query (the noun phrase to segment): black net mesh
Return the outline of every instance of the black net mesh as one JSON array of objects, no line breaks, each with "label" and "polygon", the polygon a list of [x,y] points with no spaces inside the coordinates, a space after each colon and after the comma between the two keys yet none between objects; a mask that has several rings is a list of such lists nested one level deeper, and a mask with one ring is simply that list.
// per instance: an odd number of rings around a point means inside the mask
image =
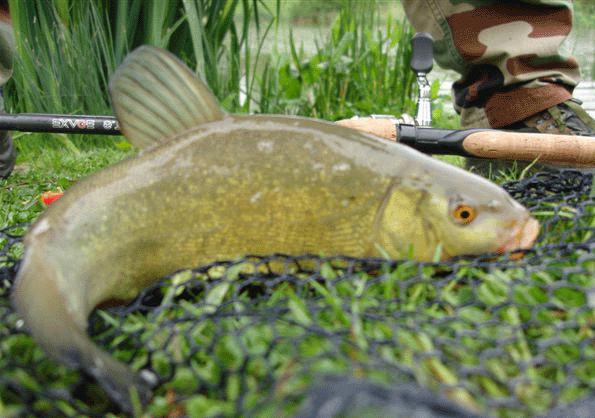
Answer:
[{"label": "black net mesh", "polygon": [[[88,329],[97,343],[138,370],[154,374],[158,382],[148,413],[155,416],[381,416],[440,416],[484,415],[502,416],[561,416],[569,404],[574,414],[592,409],[595,384],[595,209],[591,186],[592,176],[573,171],[541,174],[503,186],[519,201],[528,207],[543,227],[538,244],[520,260],[505,256],[466,257],[440,263],[306,256],[247,257],[237,262],[222,262],[172,275],[146,290],[128,306],[95,311]],[[21,237],[27,227],[17,225],[0,231],[0,415],[101,415],[117,409],[93,381],[48,359],[26,334],[10,305],[9,292],[22,251]]]}]

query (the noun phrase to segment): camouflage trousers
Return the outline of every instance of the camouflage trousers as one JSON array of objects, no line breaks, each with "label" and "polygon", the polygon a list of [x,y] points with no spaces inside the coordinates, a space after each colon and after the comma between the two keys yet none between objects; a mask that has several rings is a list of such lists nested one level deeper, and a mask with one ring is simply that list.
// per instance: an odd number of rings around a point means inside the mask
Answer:
[{"label": "camouflage trousers", "polygon": [[462,77],[453,84],[453,97],[456,111],[461,114],[461,122],[464,127],[486,127],[501,128],[525,119],[534,114],[570,99],[574,88],[578,83],[580,75],[577,60],[561,55],[560,46],[571,31],[573,9],[571,0],[527,0],[523,1],[501,0],[402,0],[408,19],[417,31],[431,32],[435,40],[435,59],[441,67],[457,71]]},{"label": "camouflage trousers", "polygon": [[[10,78],[12,73],[12,69],[14,49],[14,39],[9,17],[6,9],[3,8],[4,5],[0,5],[0,113],[4,113],[4,103],[2,95],[2,87]],[[11,136],[7,131],[0,131],[0,179],[7,177],[12,172],[16,157],[16,153]]]}]

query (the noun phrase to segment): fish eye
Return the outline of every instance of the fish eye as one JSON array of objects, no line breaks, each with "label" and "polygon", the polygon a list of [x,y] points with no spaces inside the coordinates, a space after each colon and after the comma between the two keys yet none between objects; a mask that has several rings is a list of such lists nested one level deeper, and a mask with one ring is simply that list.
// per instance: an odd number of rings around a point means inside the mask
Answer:
[{"label": "fish eye", "polygon": [[460,204],[453,210],[452,214],[456,222],[463,225],[466,225],[472,222],[476,217],[476,211],[474,207],[464,204]]}]

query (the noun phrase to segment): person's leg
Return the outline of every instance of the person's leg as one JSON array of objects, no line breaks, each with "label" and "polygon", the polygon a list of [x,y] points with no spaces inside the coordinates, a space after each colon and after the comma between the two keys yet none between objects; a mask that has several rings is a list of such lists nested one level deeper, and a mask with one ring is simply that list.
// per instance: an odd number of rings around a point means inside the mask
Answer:
[{"label": "person's leg", "polygon": [[403,4],[408,18],[417,31],[430,32],[435,39],[435,58],[439,65],[459,72],[462,78],[452,85],[455,107],[460,114],[463,127],[485,127],[589,135],[595,135],[595,122],[575,103],[570,101],[573,89],[579,81],[579,66],[574,58],[562,56],[559,51],[560,45],[572,29],[572,0],[499,1],[485,0],[404,0]]},{"label": "person's leg", "polygon": [[[12,64],[14,45],[12,27],[8,13],[7,4],[3,1],[0,5],[0,87],[4,85],[9,79],[12,73]],[[16,158],[16,154],[11,135],[6,131],[0,131],[0,178],[5,178],[9,176],[13,169]],[[4,102],[3,102],[0,88],[0,113],[4,113]]]},{"label": "person's leg", "polygon": [[16,152],[11,137],[7,131],[0,131],[0,178],[5,178],[9,176],[13,170],[16,158]]}]

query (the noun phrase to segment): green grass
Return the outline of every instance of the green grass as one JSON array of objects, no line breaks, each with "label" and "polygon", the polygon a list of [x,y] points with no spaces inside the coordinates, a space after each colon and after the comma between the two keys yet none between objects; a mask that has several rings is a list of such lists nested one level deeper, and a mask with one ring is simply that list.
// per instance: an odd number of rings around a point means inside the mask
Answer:
[{"label": "green grass", "polygon": [[409,69],[411,28],[405,21],[397,22],[390,16],[380,16],[381,8],[375,8],[369,3],[353,1],[344,1],[332,26],[328,38],[317,41],[315,51],[304,51],[299,41],[294,38],[291,31],[288,44],[289,56],[272,55],[265,79],[260,82],[260,111],[264,113],[287,113],[329,120],[335,120],[350,117],[356,114],[363,115],[378,113],[399,115],[405,112],[411,113],[415,112],[414,93],[414,76]]},{"label": "green grass", "polygon": [[[95,7],[72,9],[72,14],[68,14],[64,9],[58,10],[57,6],[66,2],[55,2],[56,7],[47,7],[48,3],[33,3],[11,2],[11,13],[17,50],[15,57],[13,77],[5,87],[5,105],[8,112],[87,114],[96,115],[111,114],[109,102],[106,94],[108,79],[106,75],[115,68],[115,62],[108,57],[105,50],[109,35],[103,27],[97,23],[101,20],[101,10]],[[76,148],[78,144],[100,145],[103,141],[77,137],[63,137],[61,141],[65,147]],[[43,147],[44,138],[40,138],[37,147]]]},{"label": "green grass", "polygon": [[[11,112],[86,114],[111,114],[108,93],[108,79],[127,53],[142,43],[167,48],[183,60],[203,78],[227,110],[233,112],[287,113],[333,120],[357,114],[414,112],[414,78],[409,69],[411,27],[404,22],[397,21],[390,15],[380,15],[386,9],[373,2],[341,1],[329,38],[318,40],[316,52],[301,51],[300,43],[290,35],[290,55],[285,55],[274,49],[272,53],[262,54],[263,45],[273,33],[278,37],[278,19],[285,11],[278,2],[243,1],[176,0],[168,3],[153,1],[141,8],[142,0],[113,3],[109,1],[76,2],[64,0],[60,2],[10,2],[17,48],[13,79],[6,85],[6,108]],[[102,141],[63,136],[62,141],[72,148],[106,145]],[[36,146],[43,147],[44,138]]]},{"label": "green grass", "polygon": [[[502,407],[498,416],[510,417],[544,413],[555,398],[550,386],[557,385],[562,389],[561,400],[566,403],[586,395],[595,378],[594,349],[587,342],[593,338],[593,310],[586,309],[585,289],[595,286],[595,276],[568,276],[564,267],[576,266],[581,256],[580,252],[561,263],[544,259],[545,265],[529,274],[522,268],[493,268],[489,272],[471,262],[458,263],[455,272],[443,267],[409,262],[381,270],[385,275],[381,281],[372,269],[347,273],[339,263],[324,263],[314,281],[301,272],[293,280],[287,276],[272,288],[264,287],[263,277],[244,288],[242,284],[251,280],[255,267],[249,262],[192,274],[182,271],[154,290],[161,305],[147,314],[133,310],[122,316],[100,310],[93,330],[96,339],[119,358],[140,369],[150,353],[155,372],[172,379],[159,388],[145,412],[147,416],[164,416],[181,407],[193,418],[218,413],[232,416],[238,405],[252,411],[254,416],[283,416],[296,410],[292,395],[303,393],[319,373],[345,373],[390,383],[398,370],[409,370],[417,381],[428,387],[453,386],[445,394],[468,408],[483,410],[490,400],[512,397],[519,400],[518,409]],[[28,365],[33,358],[37,367],[31,370],[12,367],[9,376],[28,384],[29,390],[69,388],[76,380],[76,374],[45,359],[40,349],[26,336],[18,335],[3,339],[3,352],[10,352],[13,360]],[[100,390],[90,387],[86,399],[99,411],[106,405]],[[58,407],[68,415],[73,405],[63,404]],[[522,376],[513,390],[507,383]],[[462,366],[482,370],[462,373]],[[268,387],[270,376],[276,380],[274,388]],[[175,394],[180,401],[172,404],[170,394]],[[263,404],[263,397],[271,392],[273,397]]]},{"label": "green grass", "polygon": [[[524,406],[519,411],[502,409],[501,417],[545,412],[553,399],[550,384],[563,385],[562,400],[568,402],[584,396],[595,375],[595,364],[585,358],[595,355],[583,342],[592,337],[593,312],[585,309],[585,293],[573,287],[559,287],[560,280],[580,263],[580,253],[561,261],[543,258],[544,267],[527,277],[524,269],[486,269],[459,263],[459,272],[445,283],[442,269],[429,266],[421,274],[415,263],[406,263],[389,272],[389,277],[377,282],[374,274],[358,273],[336,282],[344,273],[340,267],[324,266],[321,271],[324,282],[311,281],[305,288],[289,283],[276,286],[269,296],[252,301],[251,293],[234,290],[248,276],[238,280],[239,269],[228,269],[226,282],[217,282],[206,292],[193,292],[194,298],[173,303],[189,287],[188,274],[177,275],[161,291],[164,308],[148,315],[131,313],[122,318],[108,313],[98,313],[105,327],[96,337],[121,360],[132,360],[133,367],[141,367],[150,349],[155,370],[163,375],[174,373],[171,381],[160,387],[145,413],[149,416],[162,416],[182,406],[191,417],[209,414],[233,414],[242,392],[242,407],[256,408],[257,416],[271,416],[296,410],[290,396],[306,389],[318,373],[352,373],[379,382],[390,382],[396,368],[410,370],[418,382],[430,387],[456,385],[447,395],[469,408],[484,408],[488,399],[514,396]],[[0,225],[30,222],[41,213],[40,192],[67,187],[85,176],[134,154],[132,150],[100,148],[93,151],[44,150],[20,165],[9,179],[0,181]],[[6,376],[26,384],[27,389],[36,393],[43,389],[68,389],[77,382],[77,374],[47,359],[32,339],[20,334],[2,338],[2,351],[8,355],[0,359],[0,368],[11,371]],[[240,314],[247,308],[265,311],[288,306],[283,316],[272,315],[254,323],[254,317]],[[261,404],[269,371],[279,380],[273,403]],[[85,396],[99,412],[107,405],[100,389],[90,386]],[[594,275],[574,274],[569,284],[587,289],[595,285]],[[572,218],[549,231],[554,243],[567,230],[578,227]],[[544,221],[557,214],[572,216],[571,210],[544,207],[535,216]],[[19,407],[6,398],[0,401],[0,415],[19,416]],[[461,365],[472,367],[482,364],[487,372],[461,376]],[[524,381],[513,394],[505,384],[521,373]],[[477,355],[500,344],[500,351],[486,362]],[[479,332],[477,337],[452,340],[452,332]],[[523,333],[516,332],[514,326],[535,319],[539,321]],[[219,308],[232,315],[215,321],[207,316]],[[548,361],[537,369],[525,366],[542,354]],[[328,333],[345,335],[337,348],[328,338]],[[63,402],[57,407],[66,415],[74,414],[73,406]],[[9,359],[17,364],[36,364],[32,370],[5,365]],[[556,335],[561,338],[542,351],[539,345]],[[520,176],[518,171],[496,177],[499,182]],[[571,320],[580,326],[565,327],[561,335],[556,326]],[[385,366],[379,368],[367,363],[372,358],[380,358]],[[184,401],[172,405],[169,394],[174,393]],[[582,232],[572,239],[579,242],[590,238]],[[272,353],[264,357],[263,350],[274,344]],[[484,282],[478,287],[470,286],[466,280]],[[210,272],[211,280],[221,276],[221,271]],[[595,213],[582,220],[592,225]],[[569,371],[579,380],[566,381]],[[503,337],[513,339],[501,346]],[[515,303],[501,308],[509,299]],[[311,328],[325,331],[311,334]],[[442,356],[429,355],[437,350]],[[5,326],[16,319],[11,316]],[[194,361],[186,362],[191,353]]]},{"label": "green grass", "polygon": [[36,154],[30,154],[30,158],[18,164],[15,171],[8,179],[0,180],[0,225],[10,225],[33,221],[44,208],[39,199],[42,192],[60,189],[65,190],[77,180],[131,155],[132,152],[106,147],[87,151],[72,152],[61,149],[48,149]]},{"label": "green grass", "polygon": [[[359,273],[335,283],[335,279],[344,274],[340,267],[323,266],[321,272],[324,282],[311,281],[304,290],[289,283],[276,287],[269,297],[252,303],[249,294],[234,291],[240,270],[232,268],[227,271],[227,278],[189,301],[171,302],[185,291],[190,275],[177,275],[162,290],[165,308],[149,315],[130,314],[122,318],[105,313],[98,313],[107,327],[97,337],[121,359],[130,360],[134,341],[151,350],[156,371],[164,375],[172,372],[171,362],[179,364],[171,381],[162,386],[145,412],[152,416],[165,414],[176,408],[167,400],[169,391],[185,399],[181,404],[192,417],[212,413],[233,413],[239,394],[239,374],[246,363],[247,382],[240,386],[246,395],[243,406],[257,408],[261,416],[293,410],[293,403],[261,406],[263,387],[261,383],[274,364],[275,375],[284,383],[274,391],[279,402],[311,384],[316,373],[352,372],[353,363],[361,369],[359,376],[368,376],[379,382],[389,382],[395,367],[412,370],[417,381],[427,386],[455,385],[448,395],[467,407],[482,409],[489,398],[514,396],[524,404],[522,412],[543,413],[553,398],[548,386],[566,381],[559,368],[570,361],[578,380],[565,383],[562,398],[567,403],[586,394],[585,387],[595,376],[595,365],[581,357],[594,355],[582,342],[593,337],[589,324],[594,320],[592,311],[581,309],[586,304],[582,290],[557,285],[569,268],[575,268],[581,256],[577,254],[561,262],[546,258],[541,261],[547,266],[527,277],[525,270],[514,268],[484,270],[473,265],[458,264],[458,273],[447,281],[434,282],[445,273],[441,268],[426,266],[421,274],[416,263],[405,263],[389,273],[388,279],[376,282],[374,274]],[[33,221],[44,210],[38,199],[43,191],[67,188],[79,179],[134,154],[133,150],[99,148],[92,151],[43,150],[20,165],[9,179],[0,181],[0,226]],[[28,390],[39,391],[42,387],[69,388],[77,379],[76,374],[44,358],[42,352],[27,336],[16,335],[2,339],[3,351],[24,364],[34,357],[37,371],[11,369],[10,376],[20,382],[28,382]],[[205,318],[198,327],[195,320],[183,320],[189,313],[192,318],[203,317],[223,306],[236,306],[235,315],[241,315],[240,302],[264,311],[283,305],[290,308],[279,321],[265,320],[250,326],[251,320],[232,317],[216,321]],[[553,237],[544,243],[554,243],[567,231],[577,227],[571,209],[558,208],[553,204],[543,206],[535,214],[542,222],[557,214],[568,219],[547,232]],[[557,333],[555,324],[567,323],[571,318],[582,326],[566,328],[560,339],[541,353],[540,344]],[[375,352],[386,364],[382,369],[365,366],[377,341],[394,341]],[[500,354],[483,363],[477,355],[492,346],[498,346],[505,335],[514,340],[500,348]],[[588,288],[595,286],[595,277],[576,273],[568,284]],[[88,395],[99,412],[106,404],[101,391],[91,386]],[[337,353],[328,339],[328,333],[349,335]],[[487,373],[462,376],[460,365],[486,367]],[[524,383],[512,394],[505,383],[520,374],[524,376]],[[515,334],[514,326],[537,318],[539,322],[526,332]],[[479,337],[450,340],[451,332],[480,332]],[[538,355],[546,355],[547,367],[525,368]],[[18,414],[18,406],[4,399],[0,412]],[[273,343],[272,335],[280,336],[271,357],[262,357],[262,350]],[[498,182],[520,177],[520,171],[512,171],[495,177]],[[142,350],[134,355],[133,366],[140,367],[147,354]],[[205,349],[193,353],[195,362],[185,363],[195,343]],[[595,215],[591,209],[591,215],[582,218],[584,228],[592,226]],[[591,236],[583,231],[570,239],[582,243]],[[224,370],[231,374],[221,393],[221,377]],[[222,329],[230,335],[208,345]],[[73,413],[72,407],[64,402],[59,408],[67,415]],[[310,335],[308,330],[315,325],[325,333]],[[470,279],[484,282],[478,288],[465,283]],[[427,355],[436,349],[443,353],[440,357]],[[503,410],[502,416],[515,416],[514,411]],[[438,325],[433,321],[450,318],[446,324]],[[222,276],[220,271],[209,274],[212,279]],[[141,332],[131,340],[129,333]],[[176,337],[168,340],[172,328]],[[514,304],[501,308],[510,299]],[[553,306],[542,306],[548,300]],[[235,304],[225,305],[233,298]]]},{"label": "green grass", "polygon": [[[401,365],[414,371],[417,381],[430,386],[466,383],[449,394],[467,407],[482,406],[489,397],[515,396],[525,404],[523,412],[542,413],[553,396],[547,385],[565,383],[568,363],[579,378],[562,389],[562,400],[570,401],[583,395],[595,377],[592,347],[583,343],[592,337],[593,312],[578,309],[585,304],[583,292],[557,284],[579,264],[580,253],[561,262],[544,257],[546,267],[525,277],[523,269],[488,269],[462,263],[456,275],[436,285],[444,273],[442,268],[405,263],[387,272],[389,279],[378,281],[373,273],[357,273],[336,283],[342,268],[323,265],[322,279],[300,286],[284,283],[253,303],[247,292],[237,292],[239,269],[228,268],[229,282],[216,282],[209,290],[197,293],[193,301],[208,300],[211,306],[181,300],[177,306],[170,303],[187,291],[188,275],[176,275],[160,292],[167,308],[148,315],[130,314],[121,321],[111,313],[99,312],[103,324],[119,324],[123,332],[106,329],[97,336],[122,359],[129,359],[135,343],[143,347],[132,363],[139,368],[151,348],[158,372],[171,373],[170,360],[179,365],[172,380],[158,390],[146,413],[158,417],[175,409],[168,399],[168,390],[186,398],[184,404],[190,417],[233,412],[242,387],[246,406],[257,405],[267,370],[273,370],[280,383],[275,392],[279,398],[297,393],[312,382],[312,372],[340,372],[357,363],[362,376],[388,381],[388,369]],[[168,47],[203,75],[228,111],[290,113],[333,120],[366,113],[413,113],[413,78],[408,69],[408,26],[359,9],[363,2],[340,2],[329,38],[319,40],[314,53],[301,52],[299,41],[290,39],[291,55],[258,53],[263,40],[274,30],[277,2],[181,0],[165,11],[161,2],[122,2],[11,2],[14,23],[22,29],[16,41],[21,52],[12,84],[7,89],[7,103],[12,111],[110,114],[106,88],[109,75],[130,49],[143,42]],[[18,166],[11,178],[0,181],[0,226],[31,222],[43,211],[39,195],[46,190],[66,189],[83,177],[136,154],[122,138],[17,134]],[[0,370],[7,370],[13,359],[38,370],[11,367],[10,376],[33,391],[68,388],[77,382],[77,374],[48,360],[28,336],[17,334],[0,340]],[[225,305],[232,297],[248,306],[268,310],[281,306],[288,308],[277,323],[266,319],[257,324],[231,316],[215,322],[207,316],[218,308],[241,314],[241,303]],[[325,334],[305,333],[315,323],[324,331],[346,334],[337,354]],[[457,128],[458,119],[445,114],[443,104],[434,107],[435,126]],[[364,367],[379,339],[389,341],[376,352],[389,367],[385,370]],[[503,336],[514,336],[498,356],[480,360],[477,353],[497,344]],[[557,215],[572,217],[572,210],[543,206],[536,215],[542,221]],[[575,226],[571,218],[550,230],[552,244]],[[489,370],[486,375],[460,376],[460,365],[474,366],[481,363]],[[0,416],[19,415],[19,407],[0,395]],[[570,284],[587,288],[594,286],[593,275],[574,274]],[[523,369],[525,379],[513,395],[505,385]],[[464,337],[454,345],[449,334],[477,329],[481,338]],[[493,175],[498,183],[523,176],[521,169]],[[99,389],[88,389],[98,411],[105,405]],[[514,329],[521,323],[538,318],[539,324],[522,334]],[[548,359],[547,367],[522,367],[541,354]],[[241,78],[245,75],[249,86],[246,103],[240,103]],[[282,337],[268,358],[261,355],[276,335]],[[537,348],[554,334],[561,338],[539,354]],[[577,232],[569,238],[580,243],[590,238],[590,232]],[[591,360],[577,364],[577,347],[582,347]],[[273,404],[260,411],[261,416],[279,415]],[[555,329],[571,317],[581,326]],[[595,218],[592,210],[581,222],[591,229]],[[435,324],[456,312],[458,316],[444,327]],[[63,401],[59,407],[66,415],[73,414],[72,407]],[[452,164],[463,165],[460,157],[443,157]],[[246,381],[238,378],[241,367],[246,367]],[[39,26],[26,24],[36,14]],[[470,278],[482,282],[478,287],[468,285]],[[210,346],[216,333],[226,333]],[[0,323],[0,337],[9,325]],[[505,411],[501,416],[514,416],[516,411]],[[193,352],[193,363],[183,362]],[[501,307],[510,297],[515,303]],[[441,349],[442,357],[429,354]],[[207,318],[197,325],[196,316]],[[545,292],[543,285],[557,289]]]},{"label": "green grass", "polygon": [[[103,0],[87,1],[25,2],[10,0],[10,7],[17,51],[12,78],[5,87],[5,109],[11,113],[53,113],[98,115],[112,114],[108,92],[109,78],[128,52],[143,44],[149,44],[169,49],[199,73],[229,111],[251,111],[253,91],[256,85],[253,81],[259,57],[257,46],[264,38],[275,21],[271,11],[258,0],[227,0],[223,1],[197,0],[146,1],[142,0],[120,1]],[[106,141],[79,136],[61,138],[61,142],[70,148],[88,149],[88,145],[105,147]],[[244,106],[240,105],[241,77],[245,75],[250,82],[244,92],[248,98]],[[29,142],[39,148],[44,148],[47,137],[35,137]],[[267,22],[261,22],[264,17],[268,18]]]},{"label": "green grass", "polygon": [[595,5],[592,1],[586,0],[576,0],[574,3],[574,24],[581,29],[590,30],[595,30],[595,22],[593,21],[593,17],[595,14]]}]

